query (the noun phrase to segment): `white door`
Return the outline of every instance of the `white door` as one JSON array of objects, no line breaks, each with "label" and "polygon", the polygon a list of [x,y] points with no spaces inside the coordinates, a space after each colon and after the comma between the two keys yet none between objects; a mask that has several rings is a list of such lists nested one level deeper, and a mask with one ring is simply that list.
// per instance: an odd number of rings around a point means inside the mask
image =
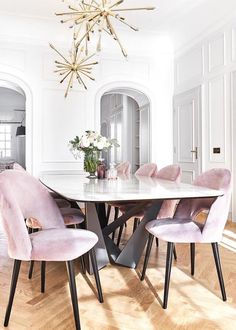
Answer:
[{"label": "white door", "polygon": [[199,87],[186,92],[175,96],[174,99],[174,117],[173,121],[174,129],[174,162],[180,165],[182,172],[182,182],[191,183],[200,172],[201,170],[201,110],[201,91],[200,87]]}]

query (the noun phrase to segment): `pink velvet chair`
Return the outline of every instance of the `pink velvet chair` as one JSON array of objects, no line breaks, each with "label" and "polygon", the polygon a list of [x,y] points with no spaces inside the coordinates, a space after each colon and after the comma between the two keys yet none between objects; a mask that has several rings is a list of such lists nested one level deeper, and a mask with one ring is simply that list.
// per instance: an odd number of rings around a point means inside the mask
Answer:
[{"label": "pink velvet chair", "polygon": [[157,169],[157,165],[154,163],[149,163],[141,165],[137,171],[136,170],[135,175],[146,176],[150,177],[154,175],[156,173]]},{"label": "pink velvet chair", "polygon": [[[140,167],[135,173],[135,175],[139,176],[143,176],[150,177],[154,176],[157,170],[157,165],[154,163],[148,163],[140,166]],[[115,208],[114,222],[118,217],[120,209],[127,206],[131,204],[132,206],[132,203],[131,203],[117,202],[119,203],[114,203],[112,204]],[[123,224],[120,228],[117,241],[117,246],[119,246],[121,237],[123,230],[124,226]],[[135,218],[134,223],[134,231],[136,227],[138,222],[138,219]],[[113,232],[112,238],[114,241],[115,233],[115,232]]]},{"label": "pink velvet chair", "polygon": [[[167,242],[166,270],[165,279],[164,292],[163,309],[167,308],[169,286],[172,261],[172,255],[174,243],[190,243],[191,261],[191,275],[194,275],[195,263],[195,243],[211,243],[212,247],[218,276],[220,284],[223,301],[226,301],[226,295],[221,267],[218,246],[218,242],[220,242],[227,219],[229,210],[231,193],[231,175],[229,170],[225,169],[212,169],[202,174],[192,183],[197,186],[208,187],[208,188],[221,190],[223,195],[217,198],[208,198],[184,199],[179,202],[173,217],[157,220],[150,221],[146,226],[147,231],[150,233],[147,248],[142,274],[141,280],[144,279],[153,240],[154,236]],[[208,210],[207,220],[204,224],[197,222],[196,217],[202,210]]]},{"label": "pink velvet chair", "polygon": [[129,175],[131,171],[131,166],[130,162],[126,161],[126,162],[121,163],[116,166],[117,172],[119,174]]},{"label": "pink velvet chair", "polygon": [[[8,325],[21,264],[21,261],[28,261],[32,260],[43,261],[65,261],[67,266],[76,329],[80,329],[80,325],[77,296],[75,278],[73,266],[73,261],[88,252],[90,256],[94,272],[100,300],[103,301],[102,293],[94,249],[93,248],[98,240],[96,234],[87,230],[66,228],[60,211],[47,189],[36,179],[23,171],[9,170],[0,174],[0,202],[1,216],[8,242],[8,251],[10,258],[14,258],[14,265],[9,300],[5,316],[4,326]],[[43,229],[35,233],[28,234],[25,222],[25,218],[33,218],[40,222]]]},{"label": "pink velvet chair", "polygon": [[[155,172],[155,177],[160,179],[173,181],[178,182],[180,181],[181,174],[181,170],[179,166],[174,164],[175,165],[169,165]],[[157,219],[165,218],[173,216],[174,212],[177,202],[176,200],[165,200],[162,204],[161,208],[157,216]],[[135,219],[134,227],[134,231],[141,218],[143,218],[146,209],[142,210],[138,213],[134,215]],[[120,207],[120,212],[125,213],[135,206],[134,202],[133,204],[127,204]],[[122,227],[121,225],[120,230],[118,237],[117,244],[119,246],[120,241],[123,229],[123,225]],[[177,258],[176,253],[174,248],[174,253],[175,259]],[[156,241],[158,246],[158,238]]]},{"label": "pink velvet chair", "polygon": [[[130,174],[131,170],[131,166],[130,162],[126,161],[117,165],[116,167],[118,175],[125,175],[125,176]],[[106,214],[108,221],[109,219],[112,205],[115,209],[114,219],[116,219],[118,217],[119,209],[116,205],[116,203],[108,203],[107,210],[107,214]]]}]

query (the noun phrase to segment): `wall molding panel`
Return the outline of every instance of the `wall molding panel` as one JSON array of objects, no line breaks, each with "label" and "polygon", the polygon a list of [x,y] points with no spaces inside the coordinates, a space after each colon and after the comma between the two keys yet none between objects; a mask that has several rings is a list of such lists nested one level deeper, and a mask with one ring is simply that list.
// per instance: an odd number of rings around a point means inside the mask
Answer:
[{"label": "wall molding panel", "polygon": [[181,86],[179,85],[184,84],[187,82],[195,80],[199,80],[204,75],[203,54],[203,47],[199,46],[198,46],[188,52],[176,60],[175,71],[175,83],[176,87]]},{"label": "wall molding panel", "polygon": [[[209,115],[209,132],[208,130],[209,138],[209,161],[215,163],[225,163],[226,161],[225,157],[226,133],[226,106],[225,91],[226,85],[225,76],[219,76],[213,79],[209,82],[208,96],[209,108],[208,107]],[[220,148],[220,153],[214,153],[213,150],[215,148]]]},{"label": "wall molding panel", "polygon": [[222,33],[211,39],[208,44],[208,51],[209,55],[208,60],[209,69],[209,73],[211,73],[218,69],[219,69],[226,64],[226,59],[225,40],[225,35],[226,34]]}]

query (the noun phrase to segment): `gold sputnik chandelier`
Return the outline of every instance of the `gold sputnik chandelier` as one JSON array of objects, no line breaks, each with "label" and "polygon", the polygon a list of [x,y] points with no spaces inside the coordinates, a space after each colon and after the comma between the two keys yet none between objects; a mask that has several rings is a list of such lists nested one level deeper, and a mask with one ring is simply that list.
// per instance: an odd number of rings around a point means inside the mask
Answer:
[{"label": "gold sputnik chandelier", "polygon": [[86,85],[81,77],[81,74],[93,80],[90,74],[93,66],[98,62],[86,63],[94,54],[89,56],[88,44],[96,33],[98,35],[98,39],[96,47],[97,52],[101,51],[102,34],[105,33],[113,38],[118,44],[124,56],[127,57],[127,53],[123,46],[115,29],[113,22],[117,21],[127,26],[133,30],[138,32],[138,28],[127,23],[123,13],[131,11],[154,10],[156,7],[138,7],[129,8],[119,7],[126,1],[124,0],[61,0],[68,3],[68,11],[55,14],[62,17],[61,23],[69,23],[71,28],[73,28],[73,43],[70,60],[66,59],[54,46],[50,45],[58,54],[63,59],[64,63],[55,61],[57,68],[56,72],[63,76],[62,82],[68,78],[68,84],[65,96],[67,96],[69,89],[72,88],[74,77],[86,89]]},{"label": "gold sputnik chandelier", "polygon": [[73,47],[69,57],[68,59],[51,44],[50,43],[50,47],[61,57],[61,61],[55,61],[56,67],[58,68],[54,72],[58,73],[62,77],[61,84],[68,78],[68,83],[67,88],[65,93],[65,97],[67,97],[70,88],[73,88],[73,83],[75,79],[86,89],[88,89],[84,82],[83,76],[93,80],[95,79],[91,75],[92,67],[99,62],[88,62],[95,54],[88,56],[83,56],[83,47],[79,48],[80,47]]}]

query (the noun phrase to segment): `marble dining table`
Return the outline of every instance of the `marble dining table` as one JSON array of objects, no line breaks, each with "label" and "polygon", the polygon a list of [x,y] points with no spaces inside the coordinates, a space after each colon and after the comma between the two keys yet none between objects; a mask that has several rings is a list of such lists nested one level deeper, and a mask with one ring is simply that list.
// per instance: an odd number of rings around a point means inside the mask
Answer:
[{"label": "marble dining table", "polygon": [[[95,247],[99,270],[111,262],[131,268],[136,267],[140,259],[146,244],[148,236],[145,226],[147,222],[156,218],[159,211],[164,200],[171,199],[212,198],[216,198],[222,194],[220,190],[215,190],[184,183],[178,183],[166,180],[141,176],[119,176],[116,180],[100,179],[89,179],[85,175],[75,174],[67,175],[69,174],[48,174],[40,177],[40,181],[50,189],[65,198],[71,201],[84,203],[86,219],[85,224],[87,229],[96,233],[98,237],[98,242]],[[145,209],[144,216],[137,228],[127,241],[121,250],[110,237],[111,233],[118,228],[134,215],[142,209]],[[134,206],[126,213],[121,215],[114,221],[110,223],[106,217],[105,206],[106,202],[132,202]],[[91,271],[88,262],[88,270]]]}]

